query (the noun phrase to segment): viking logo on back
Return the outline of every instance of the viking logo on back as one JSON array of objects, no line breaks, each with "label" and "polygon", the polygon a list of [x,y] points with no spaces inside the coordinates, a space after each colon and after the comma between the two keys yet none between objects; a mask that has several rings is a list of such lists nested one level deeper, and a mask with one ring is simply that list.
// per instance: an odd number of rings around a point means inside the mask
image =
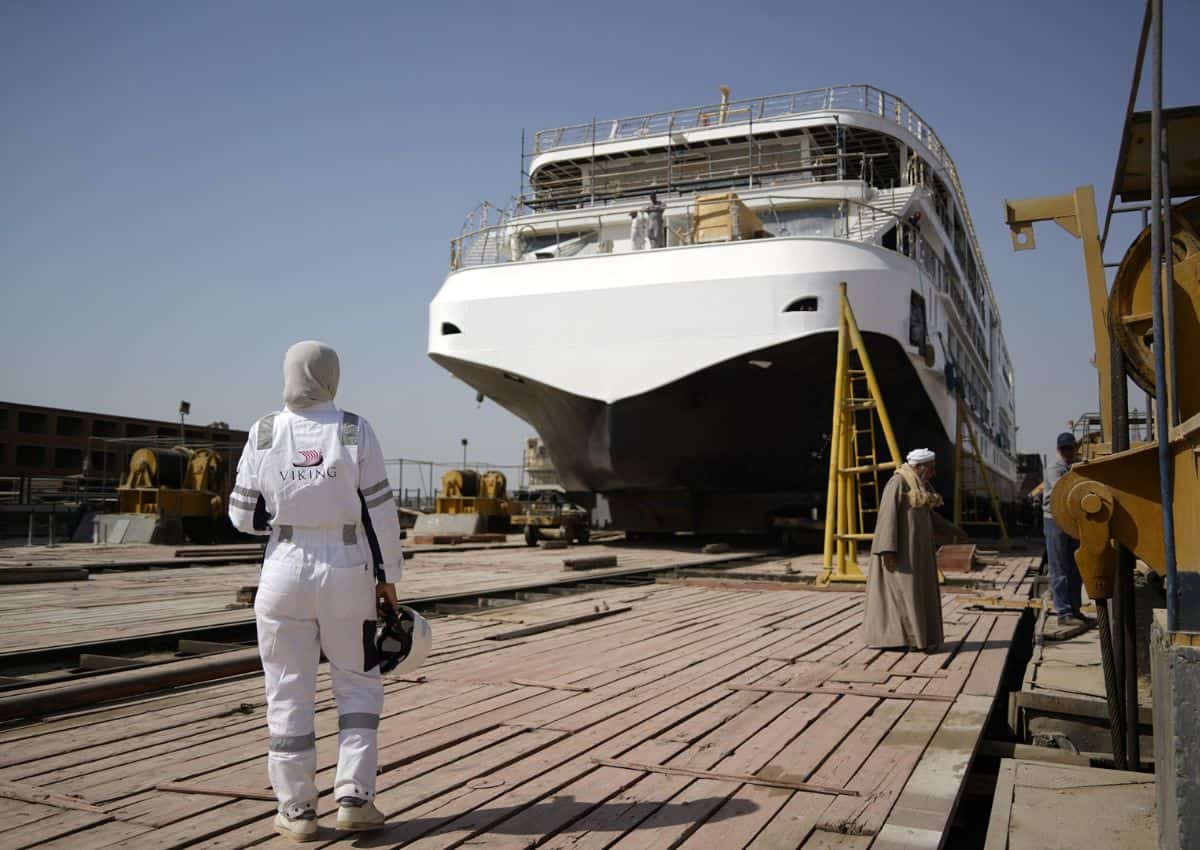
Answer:
[{"label": "viking logo on back", "polygon": [[323,461],[323,456],[320,450],[300,450],[296,453],[300,456],[300,461],[293,460],[293,466],[302,468],[315,467],[320,465]]}]

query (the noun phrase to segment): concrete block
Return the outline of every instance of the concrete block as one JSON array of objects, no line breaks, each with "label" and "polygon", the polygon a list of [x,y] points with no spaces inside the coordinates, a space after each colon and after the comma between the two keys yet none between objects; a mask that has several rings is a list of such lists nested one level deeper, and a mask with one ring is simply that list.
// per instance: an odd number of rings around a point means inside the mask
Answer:
[{"label": "concrete block", "polygon": [[100,522],[95,525],[96,542],[113,544],[122,543],[144,543],[159,542],[154,539],[159,517],[152,514],[104,514],[99,516]]},{"label": "concrete block", "polygon": [[1167,628],[1165,609],[1155,609],[1151,632],[1151,665],[1154,708],[1154,749],[1158,813],[1159,847],[1165,850],[1182,850],[1200,847],[1200,647],[1173,644]]},{"label": "concrete block", "polygon": [[417,518],[412,530],[412,535],[453,535],[464,536],[476,534],[485,531],[485,516],[478,514],[424,514]]}]

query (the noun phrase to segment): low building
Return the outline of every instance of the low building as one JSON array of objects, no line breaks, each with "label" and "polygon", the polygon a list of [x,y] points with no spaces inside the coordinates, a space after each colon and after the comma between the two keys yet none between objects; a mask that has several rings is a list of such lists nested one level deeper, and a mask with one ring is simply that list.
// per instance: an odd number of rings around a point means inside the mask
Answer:
[{"label": "low building", "polygon": [[32,480],[79,477],[102,489],[115,487],[123,472],[130,453],[143,445],[200,445],[228,449],[234,463],[247,437],[247,432],[230,429],[222,423],[201,426],[103,413],[54,408],[0,401],[0,490],[15,494],[29,494]]}]

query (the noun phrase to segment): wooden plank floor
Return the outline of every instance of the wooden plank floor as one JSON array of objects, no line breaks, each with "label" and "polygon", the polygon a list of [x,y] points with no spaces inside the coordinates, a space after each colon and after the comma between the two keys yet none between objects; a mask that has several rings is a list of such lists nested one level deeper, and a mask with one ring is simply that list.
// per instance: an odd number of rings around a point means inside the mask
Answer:
[{"label": "wooden plank floor", "polygon": [[[952,593],[943,596],[947,642],[935,652],[877,651],[861,646],[863,594],[757,588],[751,583],[731,590],[661,584],[562,597],[502,611],[435,620],[436,650],[418,678],[390,679],[380,738],[379,807],[392,816],[385,831],[345,838],[328,827],[335,804],[327,797],[336,758],[337,716],[324,671],[316,714],[323,840],[340,846],[442,848],[786,848],[940,847],[1002,674],[1018,618],[1005,614],[965,611]],[[266,731],[261,677],[253,675],[6,729],[0,741],[0,847],[287,847],[271,831],[272,804],[235,791],[264,792]],[[619,614],[510,640],[493,640],[520,622],[547,621],[606,608]],[[5,797],[10,787],[76,796],[104,811],[84,811]],[[209,787],[223,796],[158,790],[169,781]]]},{"label": "wooden plank floor", "polygon": [[[88,581],[9,585],[0,596],[0,652],[25,651],[76,643],[133,637],[171,629],[187,629],[254,621],[252,609],[234,602],[238,588],[257,583],[259,565],[245,564],[95,573]],[[732,555],[705,555],[697,548],[640,547],[622,544],[598,544],[562,550],[545,550],[523,546],[494,549],[420,551],[406,566],[401,592],[406,599],[444,594],[475,593],[516,585],[532,585],[551,580],[585,577],[583,572],[564,570],[563,558],[594,554],[617,554],[618,567],[586,571],[587,576],[602,576],[632,568],[671,564],[714,563],[729,559]]]},{"label": "wooden plank floor", "polygon": [[[1048,743],[1053,737],[1064,736],[1080,751],[1112,755],[1108,708],[1098,630],[1094,628],[1064,640],[1049,638],[1057,629],[1054,616],[1045,609],[1050,605],[1047,597],[1034,628],[1033,651],[1025,672],[1021,690],[1011,695],[1009,715],[1010,726],[1020,739],[1030,743]],[[1142,755],[1153,753],[1151,684],[1148,674],[1138,677],[1139,718]],[[1094,606],[1085,600],[1084,611],[1095,616]]]},{"label": "wooden plank floor", "polygon": [[1051,765],[1035,761],[1004,759],[1001,764],[984,850],[1040,850],[1045,847],[1060,850],[1154,850],[1158,845],[1154,774],[1075,766]]}]

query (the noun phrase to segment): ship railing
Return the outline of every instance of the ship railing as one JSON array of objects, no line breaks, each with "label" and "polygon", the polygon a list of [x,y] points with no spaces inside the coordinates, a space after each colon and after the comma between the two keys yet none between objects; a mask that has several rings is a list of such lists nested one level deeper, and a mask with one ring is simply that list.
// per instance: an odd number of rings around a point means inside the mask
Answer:
[{"label": "ship railing", "polygon": [[[464,268],[502,264],[527,259],[532,252],[535,259],[568,258],[596,243],[599,254],[630,253],[637,249],[615,250],[614,240],[603,238],[606,231],[614,233],[639,207],[627,206],[591,215],[569,212],[550,220],[543,218],[536,222],[516,223],[511,220],[489,225],[450,240],[450,270],[456,271]],[[799,203],[819,207],[839,207],[831,232],[808,234],[830,236],[858,241],[870,238],[883,222],[890,220],[902,221],[902,216],[892,208],[852,198],[812,195],[773,194],[750,197],[755,213],[774,222],[777,229],[769,236],[794,235],[785,232],[785,225],[780,218],[781,208]],[[666,247],[679,247],[692,244],[694,216],[690,204],[685,214],[666,213]],[[529,251],[532,239],[552,237],[554,241],[546,243],[544,252]],[[859,215],[850,215],[850,206],[857,208]]]},{"label": "ship railing", "polygon": [[537,209],[558,203],[600,205],[617,201],[632,194],[655,192],[688,191],[697,186],[706,186],[718,192],[722,181],[761,184],[765,181],[785,175],[801,177],[800,182],[820,183],[843,180],[850,167],[857,164],[859,174],[865,175],[873,165],[873,160],[886,154],[819,152],[805,155],[798,150],[772,152],[765,155],[757,151],[744,152],[732,147],[725,149],[711,149],[703,159],[677,163],[670,160],[649,161],[642,167],[625,167],[616,173],[594,168],[586,177],[576,174],[554,177],[539,174],[533,186],[533,196],[518,199],[521,206]]},{"label": "ship railing", "polygon": [[830,111],[858,111],[881,117],[902,127],[915,137],[946,170],[973,243],[979,244],[956,167],[939,138],[928,123],[900,97],[869,84],[851,84],[747,99],[567,126],[539,131],[534,136],[534,155],[565,148],[641,138],[690,130],[771,121]]},{"label": "ship railing", "polygon": [[851,84],[730,101],[726,104],[713,104],[579,124],[538,131],[534,138],[534,155],[563,148],[642,138],[668,133],[775,120],[828,111],[863,111],[886,118],[904,127],[939,155],[943,153],[940,143],[928,124],[900,98],[877,87],[865,84]]}]

